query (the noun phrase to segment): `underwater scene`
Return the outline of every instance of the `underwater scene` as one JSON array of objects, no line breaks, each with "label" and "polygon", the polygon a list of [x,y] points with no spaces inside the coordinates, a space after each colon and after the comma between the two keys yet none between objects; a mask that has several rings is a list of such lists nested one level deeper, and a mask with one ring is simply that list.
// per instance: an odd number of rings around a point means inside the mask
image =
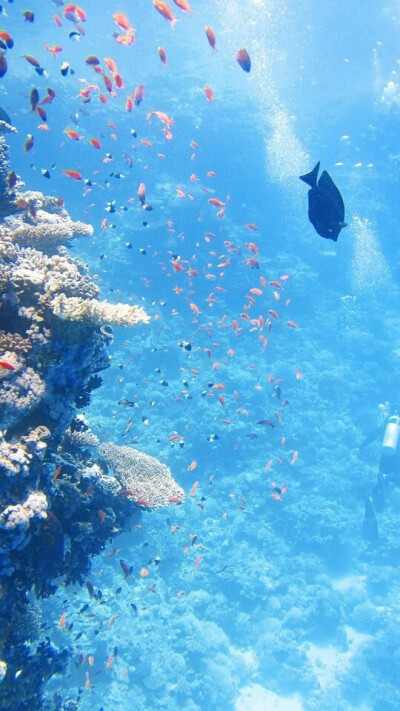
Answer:
[{"label": "underwater scene", "polygon": [[400,268],[399,247],[400,205],[400,0],[333,2],[282,0],[96,0],[77,5],[57,0],[0,0],[0,711],[398,711],[400,707]]}]

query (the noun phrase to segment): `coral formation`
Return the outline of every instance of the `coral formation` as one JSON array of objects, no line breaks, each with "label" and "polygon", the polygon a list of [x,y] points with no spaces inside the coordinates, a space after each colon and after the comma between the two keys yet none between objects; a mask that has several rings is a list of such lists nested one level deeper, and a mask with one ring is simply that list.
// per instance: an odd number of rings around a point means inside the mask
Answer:
[{"label": "coral formation", "polygon": [[153,508],[162,507],[174,502],[182,502],[184,498],[184,493],[182,489],[174,480],[168,467],[156,459],[128,446],[121,446],[110,443],[105,443],[99,446],[99,453],[113,470],[122,488],[132,492],[129,498],[138,499],[144,501],[146,506]]},{"label": "coral formation", "polygon": [[112,304],[107,301],[97,301],[93,299],[84,299],[77,297],[67,298],[64,294],[60,294],[53,299],[53,312],[63,320],[76,321],[89,321],[99,325],[110,324],[124,326],[134,326],[140,323],[148,323],[150,319],[142,307],[132,306],[125,304]]},{"label": "coral formation", "polygon": [[[0,711],[37,711],[41,709],[44,684],[53,674],[65,672],[68,650],[58,651],[41,633],[37,610],[28,597],[33,589],[40,598],[55,591],[55,579],[83,583],[90,568],[92,558],[132,519],[137,522],[141,515],[140,506],[130,497],[119,496],[123,480],[136,486],[140,496],[149,496],[154,506],[169,504],[168,496],[183,496],[166,466],[133,450],[104,445],[100,448],[103,459],[98,459],[98,440],[83,416],[75,413],[90,402],[91,392],[102,384],[98,373],[110,365],[107,347],[112,340],[108,323],[126,326],[149,323],[149,318],[142,307],[98,301],[99,288],[89,277],[86,266],[70,255],[64,245],[79,234],[92,235],[91,226],[70,220],[61,200],[30,191],[20,192],[21,182],[9,169],[7,144],[0,134],[0,534]],[[116,464],[116,477],[109,473],[106,462],[112,455]],[[135,468],[136,480],[121,470],[124,462]],[[0,121],[0,133],[14,129]]]}]

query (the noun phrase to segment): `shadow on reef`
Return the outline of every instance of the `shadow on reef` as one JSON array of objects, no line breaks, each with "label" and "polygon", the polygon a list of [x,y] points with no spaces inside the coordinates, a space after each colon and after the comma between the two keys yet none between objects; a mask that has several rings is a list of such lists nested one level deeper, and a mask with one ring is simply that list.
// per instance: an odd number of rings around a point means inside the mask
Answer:
[{"label": "shadow on reef", "polygon": [[[45,683],[55,674],[64,674],[70,652],[56,648],[44,633],[38,600],[53,593],[60,584],[84,583],[90,570],[91,558],[102,551],[108,541],[130,523],[140,521],[141,509],[170,505],[169,498],[183,500],[184,495],[165,465],[136,450],[107,443],[101,445],[78,409],[88,405],[91,391],[102,385],[99,373],[109,366],[107,347],[110,341],[110,325],[131,326],[148,323],[149,318],[141,307],[98,301],[99,288],[90,279],[83,264],[68,254],[65,244],[80,234],[92,234],[91,226],[70,220],[61,200],[44,196],[38,192],[22,192],[23,184],[18,177],[11,181],[8,160],[8,149],[4,135],[0,135],[0,535],[0,711],[35,711],[44,708],[43,694]],[[76,702],[63,703],[58,694],[53,704],[56,709],[76,707]],[[0,120],[0,134],[16,130]]]}]

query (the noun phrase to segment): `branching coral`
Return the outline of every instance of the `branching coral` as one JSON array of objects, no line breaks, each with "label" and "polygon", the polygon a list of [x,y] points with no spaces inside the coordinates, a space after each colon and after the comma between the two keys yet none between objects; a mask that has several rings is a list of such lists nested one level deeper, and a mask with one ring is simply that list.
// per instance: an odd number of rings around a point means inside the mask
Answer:
[{"label": "branching coral", "polygon": [[184,491],[174,480],[168,467],[156,459],[128,446],[121,446],[110,443],[105,443],[99,446],[99,453],[113,470],[123,489],[130,490],[134,493],[133,499],[140,499],[146,501],[148,506],[155,508],[169,505],[175,501],[184,501]]},{"label": "branching coral", "polygon": [[93,235],[93,229],[91,226],[81,222],[75,222],[69,219],[63,219],[54,214],[49,214],[47,219],[42,218],[45,213],[40,211],[36,214],[41,215],[41,220],[34,224],[21,224],[9,233],[13,242],[23,246],[30,246],[38,248],[45,252],[52,251],[59,245],[64,244],[68,241],[80,235]]},{"label": "branching coral", "polygon": [[92,299],[82,299],[78,297],[67,298],[64,294],[60,294],[53,299],[52,304],[54,314],[67,321],[88,321],[98,325],[111,324],[122,326],[135,326],[141,323],[147,324],[150,320],[144,309],[135,305],[131,306],[126,304],[112,304],[107,301],[99,301]]}]

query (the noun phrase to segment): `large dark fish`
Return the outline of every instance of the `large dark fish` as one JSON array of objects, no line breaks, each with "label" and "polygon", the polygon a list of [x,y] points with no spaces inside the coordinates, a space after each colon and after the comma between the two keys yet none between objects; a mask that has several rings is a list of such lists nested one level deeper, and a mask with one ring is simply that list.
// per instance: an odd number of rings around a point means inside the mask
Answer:
[{"label": "large dark fish", "polygon": [[331,239],[337,241],[341,229],[347,225],[344,221],[345,210],[342,196],[327,171],[323,171],[318,181],[318,175],[320,163],[319,161],[310,173],[300,176],[300,179],[308,184],[311,188],[308,193],[308,216],[310,221],[319,235],[327,239]]}]

